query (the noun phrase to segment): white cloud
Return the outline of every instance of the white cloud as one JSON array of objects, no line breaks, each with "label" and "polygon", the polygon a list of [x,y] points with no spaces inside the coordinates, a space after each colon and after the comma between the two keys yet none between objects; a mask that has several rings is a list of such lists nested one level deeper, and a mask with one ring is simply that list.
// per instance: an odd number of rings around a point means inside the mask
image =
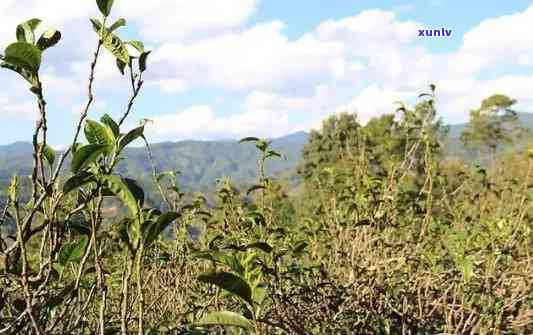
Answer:
[{"label": "white cloud", "polygon": [[152,61],[156,69],[150,78],[157,81],[170,79],[183,81],[187,87],[195,88],[214,87],[231,90],[266,90],[299,95],[304,94],[311,94],[317,85],[334,82],[351,83],[359,80],[367,66],[374,67],[383,74],[386,70],[396,76],[401,76],[407,57],[399,58],[395,55],[401,53],[401,49],[413,43],[416,37],[416,29],[421,26],[413,22],[399,22],[393,13],[380,10],[367,10],[355,16],[339,20],[328,20],[319,25],[317,29],[291,41],[284,33],[285,25],[280,20],[258,25],[241,31],[228,33],[187,43],[166,43],[153,54]]},{"label": "white cloud", "polygon": [[[108,104],[107,101],[103,100],[95,100],[92,105],[92,107],[91,111],[100,113],[102,112],[106,112],[108,108]],[[71,113],[76,117],[79,117],[84,110],[86,106],[86,101],[85,103],[81,103],[76,105],[71,109]]]},{"label": "white cloud", "polygon": [[533,5],[524,11],[513,14],[485,20],[473,29],[466,33],[463,38],[463,43],[455,59],[459,61],[464,58],[465,62],[470,64],[469,68],[474,71],[482,69],[500,62],[504,62],[508,65],[516,64],[521,65],[530,65],[529,57],[533,51],[533,35],[529,33],[533,19]]},{"label": "white cloud", "polygon": [[259,0],[197,0],[193,1],[187,0],[153,0],[149,1],[138,1],[134,4],[129,1],[117,1],[117,13],[133,20],[144,37],[150,41],[163,42],[194,38],[201,36],[207,36],[238,27],[245,23],[255,11]]},{"label": "white cloud", "polygon": [[[177,112],[162,111],[154,117],[157,125],[150,130],[159,139],[242,137],[247,135],[276,136],[301,128],[307,129],[318,124],[326,115],[347,109],[357,111],[362,120],[394,110],[393,101],[412,99],[431,82],[438,85],[439,112],[450,122],[466,121],[469,110],[491,93],[504,93],[518,99],[523,110],[533,107],[533,102],[527,91],[531,87],[533,74],[527,70],[533,63],[533,36],[527,33],[533,21],[533,5],[523,12],[485,20],[465,34],[460,49],[445,53],[429,52],[417,37],[420,23],[400,19],[391,11],[367,10],[350,17],[324,21],[315,28],[297,38],[289,38],[286,32],[288,23],[273,21],[251,26],[247,23],[258,7],[259,0],[155,0],[135,3],[118,1],[115,13],[127,18],[132,29],[124,31],[128,36],[139,35],[148,42],[156,43],[146,75],[146,86],[159,91],[150,97],[157,100],[157,93],[171,95],[191,94],[206,89],[220,97],[228,93],[243,97],[240,110],[231,114],[217,109],[216,105],[193,106]],[[47,52],[42,76],[50,102],[67,110],[81,102],[85,95],[89,60],[95,40],[87,19],[97,13],[93,1],[56,0],[51,2],[3,0],[0,4],[0,19],[0,46],[14,39],[14,28],[21,20],[37,15],[62,29],[64,38],[59,47]],[[0,98],[0,119],[31,119],[32,113],[23,113],[29,108],[27,88],[8,74],[0,83],[5,96]],[[119,97],[124,98],[129,92],[128,82],[120,76],[111,57],[105,53],[97,67],[96,96],[115,105],[118,89],[124,90]],[[523,75],[495,75],[505,73],[505,66],[513,66],[524,70]],[[408,3],[403,9],[398,6],[397,11],[413,9]]]},{"label": "white cloud", "polygon": [[209,139],[238,138],[248,136],[258,136],[263,137],[278,136],[301,129],[290,122],[291,112],[304,110],[309,105],[305,99],[288,98],[269,93],[256,91],[250,94],[246,99],[240,113],[227,116],[217,116],[210,106],[194,106],[176,113],[160,115],[152,118],[153,122],[147,126],[149,137],[157,139],[162,138],[176,140],[185,139],[193,137],[205,140]]},{"label": "white cloud", "polygon": [[355,16],[337,20],[328,20],[320,24],[316,30],[317,38],[321,41],[334,41],[341,42],[348,50],[351,55],[367,57],[371,57],[377,54],[396,48],[400,47],[412,42],[416,39],[417,30],[422,25],[409,21],[402,22],[397,20],[395,14],[392,12],[380,10],[366,10]]},{"label": "white cloud", "polygon": [[528,75],[505,75],[496,79],[479,81],[471,80],[466,80],[463,82],[454,82],[459,87],[455,90],[448,90],[444,91],[440,100],[442,103],[441,109],[446,111],[446,117],[457,122],[466,122],[468,119],[468,112],[472,109],[479,108],[481,101],[491,95],[496,94],[505,94],[519,101],[516,107],[519,111],[531,112],[533,107],[533,99],[530,88],[533,84],[533,74]]},{"label": "white cloud", "polygon": [[166,44],[156,51],[151,59],[156,69],[153,77],[160,78],[178,78],[185,81],[187,86],[198,87],[214,86],[225,89],[236,90],[270,89],[274,88],[291,87],[295,89],[303,89],[307,84],[328,79],[331,75],[330,70],[335,60],[342,51],[342,44],[318,41],[311,35],[306,35],[295,41],[290,41],[283,35],[284,24],[278,21],[252,27],[242,32],[225,34],[212,38],[199,40],[189,44]]},{"label": "white cloud", "polygon": [[395,102],[402,101],[402,102],[409,101],[416,97],[416,93],[409,91],[396,91],[392,89],[380,87],[377,85],[372,85],[365,88],[348,104],[337,109],[337,112],[345,112],[356,113],[360,122],[365,123],[373,117],[385,114],[390,114],[395,112]]},{"label": "white cloud", "polygon": [[29,101],[14,101],[8,97],[0,95],[0,120],[15,121],[33,121],[37,119],[38,110],[35,102]]},{"label": "white cloud", "polygon": [[162,79],[160,80],[151,82],[152,85],[157,85],[163,93],[168,94],[179,94],[185,92],[187,88],[184,80],[178,79]]}]

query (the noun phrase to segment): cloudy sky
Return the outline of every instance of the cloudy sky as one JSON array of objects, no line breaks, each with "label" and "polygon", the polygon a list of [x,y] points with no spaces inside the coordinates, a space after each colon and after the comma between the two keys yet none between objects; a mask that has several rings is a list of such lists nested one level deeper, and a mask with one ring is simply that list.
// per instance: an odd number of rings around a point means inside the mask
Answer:
[{"label": "cloudy sky", "polygon": [[[411,103],[431,83],[437,84],[440,115],[450,124],[467,121],[469,109],[477,107],[482,98],[495,93],[506,93],[519,101],[518,110],[533,112],[533,6],[526,0],[484,1],[420,0],[416,1],[312,0],[116,0],[112,19],[126,17],[129,26],[118,33],[125,39],[141,39],[152,51],[143,94],[134,110],[130,125],[145,117],[155,121],[148,131],[151,141],[174,141],[184,139],[203,139],[238,138],[251,135],[273,137],[316,127],[324,117],[340,111],[356,111],[362,120],[394,110],[393,102],[399,100]],[[15,24],[34,16],[44,20],[43,28],[56,27],[64,33],[60,45],[45,54],[41,74],[49,107],[50,142],[57,147],[67,143],[85,100],[89,58],[97,42],[87,18],[99,16],[93,0],[0,0],[0,49],[14,41]],[[36,105],[25,84],[9,71],[1,71],[0,76],[0,144],[30,139],[36,116]],[[127,80],[119,75],[110,57],[103,57],[97,68],[96,101],[89,117],[97,119],[104,111],[116,117],[122,114],[130,92]],[[418,37],[418,29],[452,29],[451,38]]]}]

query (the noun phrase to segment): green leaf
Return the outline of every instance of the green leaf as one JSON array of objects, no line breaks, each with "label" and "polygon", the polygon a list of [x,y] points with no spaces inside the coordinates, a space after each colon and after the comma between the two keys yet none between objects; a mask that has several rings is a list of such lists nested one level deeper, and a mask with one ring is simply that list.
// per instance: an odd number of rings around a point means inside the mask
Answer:
[{"label": "green leaf", "polygon": [[130,64],[130,57],[128,52],[124,44],[120,38],[107,30],[107,29],[103,28],[104,30],[103,35],[103,45],[113,56],[121,61],[126,64]]},{"label": "green leaf", "polygon": [[259,140],[256,145],[256,147],[260,150],[264,152],[268,147],[270,144],[270,142],[268,141],[263,140]]},{"label": "green leaf", "polygon": [[132,220],[128,218],[123,218],[118,224],[118,231],[117,229],[118,236],[122,242],[124,242],[127,246],[130,252],[133,254],[136,247],[137,246],[133,244],[136,244],[136,241],[133,241],[132,237],[130,237],[129,227],[132,223]]},{"label": "green leaf", "polygon": [[68,229],[80,235],[85,235],[90,236],[91,234],[91,229],[88,223],[87,223],[83,221],[79,222],[69,222],[67,226]]},{"label": "green leaf", "polygon": [[60,40],[62,36],[60,31],[56,30],[50,30],[46,32],[39,38],[39,39],[37,43],[37,47],[41,50],[43,51],[57,44]]},{"label": "green leaf", "polygon": [[127,21],[123,18],[120,18],[107,29],[111,32],[112,32],[121,27],[127,26],[126,25]]},{"label": "green leaf", "polygon": [[88,237],[84,235],[81,236],[79,241],[75,241],[68,243],[63,244],[60,250],[59,255],[59,263],[65,267],[69,262],[75,262],[81,260],[88,243]]},{"label": "green leaf", "polygon": [[273,247],[268,244],[269,243],[263,242],[257,242],[245,246],[246,249],[257,249],[261,250],[266,253],[269,253],[273,251]]},{"label": "green leaf", "polygon": [[14,66],[19,67],[28,71],[33,74],[37,73],[40,67],[42,53],[40,49],[33,45],[28,43],[22,42],[17,42],[12,44],[7,47],[4,53],[4,61]]},{"label": "green leaf", "polygon": [[110,15],[114,0],[96,0],[97,4],[98,7],[101,13],[106,17]]},{"label": "green leaf", "polygon": [[300,242],[298,245],[297,244],[293,250],[293,254],[300,254],[306,249],[308,245],[308,243],[303,241],[304,242]]},{"label": "green leaf", "polygon": [[471,258],[467,256],[460,260],[459,265],[461,273],[462,271],[464,282],[466,283],[470,282],[470,281],[474,276],[475,272],[474,271],[474,265]]},{"label": "green leaf", "polygon": [[99,36],[102,42],[104,47],[117,59],[126,64],[130,64],[130,57],[125,45],[121,39],[105,27],[104,28],[103,24],[97,19],[92,18],[90,21],[93,27],[93,29]]},{"label": "green leaf", "polygon": [[267,158],[271,157],[275,157],[282,158],[282,155],[279,153],[273,150],[269,150],[266,155]]},{"label": "green leaf", "polygon": [[140,72],[144,72],[147,68],[147,59],[151,52],[152,51],[146,51],[148,52],[144,52],[140,55],[139,62],[139,68]]},{"label": "green leaf", "polygon": [[107,114],[105,114],[101,117],[100,121],[109,128],[114,136],[114,138],[118,138],[120,134],[119,128],[118,124],[114,121],[112,117]]},{"label": "green leaf", "polygon": [[107,149],[107,145],[97,144],[89,144],[78,148],[74,154],[71,164],[71,169],[73,173],[76,173],[91,163],[95,162]]},{"label": "green leaf", "polygon": [[145,238],[148,245],[157,239],[162,232],[180,216],[177,212],[168,212],[159,216],[159,217],[148,232],[146,238]]},{"label": "green leaf", "polygon": [[143,53],[144,51],[144,45],[142,41],[134,40],[129,41],[125,42],[125,44],[128,44],[134,47],[139,53]]},{"label": "green leaf", "polygon": [[93,27],[93,29],[96,33],[100,34],[102,31],[102,27],[103,25],[101,21],[97,19],[93,18],[91,18],[90,21]]},{"label": "green leaf", "polygon": [[74,153],[80,148],[84,145],[78,142],[77,142],[75,143],[71,146],[72,152],[73,153]]},{"label": "green leaf", "polygon": [[99,176],[98,181],[109,189],[114,195],[118,197],[129,210],[133,218],[138,218],[139,210],[139,203],[143,200],[137,198],[129,187],[128,182],[124,181],[121,177],[114,175],[107,175],[103,176]]},{"label": "green leaf", "polygon": [[145,198],[144,190],[142,188],[134,179],[128,178],[123,178],[124,183],[125,183],[137,201],[138,202],[139,202],[141,206],[144,204]]},{"label": "green leaf", "polygon": [[261,190],[260,189],[264,190],[267,188],[263,185],[254,185],[247,190],[247,195],[248,195],[253,192],[257,190]]},{"label": "green leaf", "polygon": [[196,325],[201,326],[226,326],[237,327],[245,329],[252,329],[252,323],[248,319],[241,315],[230,311],[218,311],[216,312],[212,312],[204,316]]},{"label": "green leaf", "polygon": [[[50,146],[46,145],[42,150],[44,157],[50,166],[53,166],[55,159],[55,152]],[[38,145],[42,147],[42,143]]]},{"label": "green leaf", "polygon": [[121,138],[119,140],[119,152],[123,150],[126,146],[135,140],[143,136],[144,128],[144,126],[140,126],[130,131]]},{"label": "green leaf", "polygon": [[115,138],[112,129],[108,128],[97,122],[89,119],[86,120],[84,130],[86,138],[91,144],[100,144],[110,146],[114,144]]},{"label": "green leaf", "polygon": [[84,171],[81,172],[71,177],[67,180],[63,186],[63,193],[66,194],[84,185],[95,181],[94,175],[91,173]]},{"label": "green leaf", "polygon": [[253,306],[252,295],[252,290],[249,284],[245,280],[238,276],[234,274],[227,272],[214,272],[202,274],[198,276],[198,280],[202,282],[215,285],[239,297]]},{"label": "green leaf", "polygon": [[121,60],[117,58],[116,61],[117,68],[118,68],[120,73],[122,74],[120,75],[124,75],[125,73],[125,69],[127,64],[122,61]]},{"label": "green leaf", "polygon": [[249,142],[255,142],[260,141],[259,138],[253,137],[246,137],[242,139],[238,142],[240,143]]},{"label": "green leaf", "polygon": [[34,33],[36,28],[40,25],[41,21],[40,19],[35,18],[27,21],[23,23],[18,25],[16,29],[16,33],[17,41],[19,42],[23,42],[32,44],[35,43],[35,37]]}]

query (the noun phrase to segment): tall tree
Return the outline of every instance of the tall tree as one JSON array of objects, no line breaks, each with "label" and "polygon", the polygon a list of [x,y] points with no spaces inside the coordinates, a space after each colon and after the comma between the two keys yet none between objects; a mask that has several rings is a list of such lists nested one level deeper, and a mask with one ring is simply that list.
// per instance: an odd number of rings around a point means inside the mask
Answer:
[{"label": "tall tree", "polygon": [[359,124],[356,114],[346,113],[331,116],[323,121],[322,127],[320,131],[313,130],[310,134],[308,142],[305,146],[302,153],[303,159],[302,165],[299,169],[300,173],[306,178],[310,177],[316,172],[327,166],[354,156],[355,152],[358,150],[361,125]]},{"label": "tall tree", "polygon": [[461,140],[467,148],[481,152],[487,152],[492,160],[499,146],[503,144],[509,144],[513,142],[520,133],[520,128],[518,125],[518,117],[516,112],[511,107],[516,104],[516,100],[501,94],[495,94],[483,100],[480,108],[470,111],[470,119],[468,125],[461,135]]}]

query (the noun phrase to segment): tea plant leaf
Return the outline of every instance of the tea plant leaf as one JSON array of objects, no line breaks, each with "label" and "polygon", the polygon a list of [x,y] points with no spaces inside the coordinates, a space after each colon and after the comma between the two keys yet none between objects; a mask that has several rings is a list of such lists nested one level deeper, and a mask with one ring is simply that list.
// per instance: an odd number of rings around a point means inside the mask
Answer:
[{"label": "tea plant leaf", "polygon": [[201,326],[228,326],[242,328],[247,330],[252,328],[252,324],[248,319],[241,315],[234,312],[228,311],[219,311],[215,312],[212,312],[204,316],[196,325]]},{"label": "tea plant leaf", "polygon": [[97,144],[89,144],[78,148],[74,154],[71,164],[71,169],[73,173],[76,173],[90,164],[96,161],[106,150],[108,148],[107,145]]},{"label": "tea plant leaf", "polygon": [[266,155],[266,158],[272,157],[283,158],[281,154],[273,150],[269,150]]},{"label": "tea plant leaf", "polygon": [[264,190],[267,188],[263,185],[254,185],[248,189],[246,194],[248,195],[257,190]]},{"label": "tea plant leaf", "polygon": [[83,171],[73,176],[67,180],[63,186],[63,193],[66,194],[88,183],[93,182],[95,181],[94,176],[93,174],[85,171]]},{"label": "tea plant leaf", "polygon": [[132,220],[128,218],[124,218],[118,223],[119,228],[117,232],[119,237],[121,241],[125,243],[130,252],[133,254],[137,246],[137,241],[133,241],[133,240],[130,235],[129,230],[129,226],[132,225]]},{"label": "tea plant leaf", "polygon": [[77,234],[90,236],[91,232],[91,228],[90,228],[88,223],[84,222],[69,222],[67,225],[68,229],[72,231],[75,231]]},{"label": "tea plant leaf", "polygon": [[114,0],[96,0],[97,4],[98,7],[101,13],[106,17],[110,15]]},{"label": "tea plant leaf", "polygon": [[104,47],[116,58],[124,63],[129,64],[130,60],[129,54],[124,44],[120,38],[112,33],[103,32],[105,36],[103,43]]},{"label": "tea plant leaf", "polygon": [[59,263],[65,267],[69,262],[75,262],[81,260],[85,250],[88,243],[88,237],[84,235],[80,237],[80,240],[71,242],[69,243],[63,244],[59,253]]},{"label": "tea plant leaf", "polygon": [[292,252],[297,255],[297,254],[301,254],[305,249],[306,247],[307,249],[308,243],[303,241],[301,242],[295,246]]},{"label": "tea plant leaf", "polygon": [[144,51],[144,44],[142,41],[134,40],[130,40],[132,41],[128,41],[124,43],[130,45],[133,47],[140,53],[143,53]]},{"label": "tea plant leaf", "polygon": [[249,249],[258,249],[266,253],[269,253],[273,251],[273,247],[271,247],[268,243],[264,242],[255,242],[257,243],[253,243],[246,245],[241,246],[233,244],[229,244],[222,249],[230,249],[238,251],[246,251]]},{"label": "tea plant leaf", "polygon": [[256,146],[259,150],[263,152],[266,151],[266,150],[270,144],[270,142],[268,141],[263,140],[259,140],[258,142],[257,140]]},{"label": "tea plant leaf", "polygon": [[37,46],[41,51],[43,51],[57,44],[60,40],[62,36],[60,31],[56,30],[50,30],[46,32],[38,39]]},{"label": "tea plant leaf", "polygon": [[12,65],[12,66],[19,67],[28,71],[33,74],[37,73],[40,67],[42,53],[40,49],[33,45],[28,43],[22,42],[17,42],[12,44],[11,44],[5,49],[4,56],[4,61]]},{"label": "tea plant leaf", "polygon": [[16,33],[17,41],[19,42],[23,42],[31,44],[35,43],[35,37],[34,33],[36,28],[39,26],[42,21],[39,19],[35,18],[27,21],[18,25],[16,29]]},{"label": "tea plant leaf", "polygon": [[146,237],[145,237],[147,245],[149,245],[156,240],[162,232],[180,216],[177,212],[168,212],[159,216],[156,222],[154,222],[148,231]]},{"label": "tea plant leaf", "polygon": [[100,144],[104,145],[109,146],[113,145],[115,138],[112,130],[95,121],[87,119],[85,125],[84,130],[86,139],[92,144]]},{"label": "tea plant leaf", "polygon": [[152,51],[146,51],[141,54],[139,60],[139,70],[141,73],[145,71],[147,68],[147,59],[151,52]]},{"label": "tea plant leaf", "polygon": [[223,252],[214,250],[211,250],[207,251],[200,251],[192,253],[191,256],[196,259],[201,259],[216,263],[224,264],[227,257],[227,255]]},{"label": "tea plant leaf", "polygon": [[126,146],[135,140],[143,136],[144,130],[144,126],[140,126],[130,131],[122,137],[119,141],[119,152],[123,150]]},{"label": "tea plant leaf", "polygon": [[144,199],[138,198],[139,194],[134,189],[133,193],[129,186],[130,185],[120,177],[115,175],[106,175],[104,176],[99,176],[98,181],[103,185],[107,187],[114,195],[118,197],[129,210],[133,218],[138,218],[139,212],[139,203]]},{"label": "tea plant leaf", "polygon": [[116,61],[117,68],[118,68],[121,75],[124,75],[125,73],[125,69],[127,65],[127,64],[122,61],[121,60],[117,58]]},{"label": "tea plant leaf", "polygon": [[228,272],[215,272],[209,273],[202,274],[198,276],[198,280],[206,283],[215,285],[239,297],[251,305],[253,305],[252,296],[252,290],[249,284],[245,280],[238,276]]},{"label": "tea plant leaf", "polygon": [[249,142],[255,142],[259,141],[259,138],[253,137],[246,137],[242,139],[238,142],[240,143]]},{"label": "tea plant leaf", "polygon": [[93,29],[96,33],[100,34],[102,31],[103,24],[102,23],[100,20],[93,18],[91,18],[90,21],[93,27]]},{"label": "tea plant leaf", "polygon": [[467,283],[474,277],[474,265],[471,258],[469,257],[463,257],[459,262],[459,268],[462,274],[463,274],[464,282]]},{"label": "tea plant leaf", "polygon": [[119,127],[117,123],[107,114],[105,114],[101,117],[100,121],[105,125],[112,131],[114,138],[115,138],[119,137],[120,133]]},{"label": "tea plant leaf", "polygon": [[[50,166],[53,166],[55,159],[55,151],[48,145],[47,145],[41,150],[43,151],[43,155],[46,160]],[[38,145],[40,146],[44,145],[42,143]]]},{"label": "tea plant leaf", "polygon": [[145,196],[144,191],[140,185],[133,179],[129,178],[123,178],[123,180],[137,201],[138,202],[139,202],[141,206],[144,204]]},{"label": "tea plant leaf", "polygon": [[118,28],[126,26],[127,21],[123,18],[121,18],[116,21],[108,28],[109,32],[112,32],[118,29]]},{"label": "tea plant leaf", "polygon": [[268,244],[269,243],[263,242],[257,242],[245,246],[246,249],[258,249],[264,251],[265,253],[269,253],[273,251],[273,247]]},{"label": "tea plant leaf", "polygon": [[114,34],[104,26],[99,20],[95,19],[90,19],[94,30],[99,36],[101,40],[104,47],[117,59],[126,64],[130,64],[130,57],[124,43],[118,36]]}]

